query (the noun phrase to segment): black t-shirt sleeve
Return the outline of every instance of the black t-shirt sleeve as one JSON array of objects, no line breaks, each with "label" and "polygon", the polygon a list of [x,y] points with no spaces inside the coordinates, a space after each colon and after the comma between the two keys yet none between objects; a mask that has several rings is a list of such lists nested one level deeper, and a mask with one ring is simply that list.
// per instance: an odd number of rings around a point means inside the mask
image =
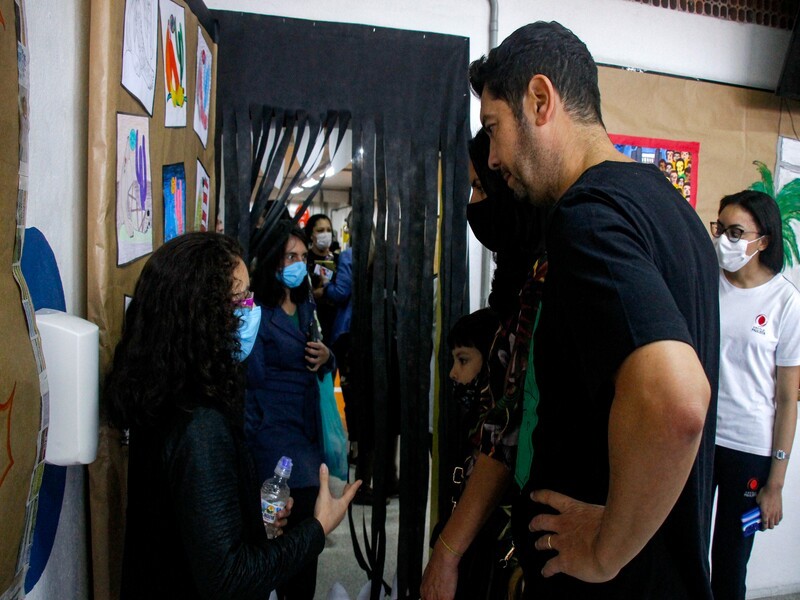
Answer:
[{"label": "black t-shirt sleeve", "polygon": [[605,384],[612,378],[627,356],[640,347],[659,340],[678,340],[691,344],[691,338],[685,321],[653,258],[652,240],[637,224],[635,216],[624,213],[613,200],[599,195],[582,194],[564,199],[554,214],[548,239],[548,249],[552,265],[559,265],[558,271],[550,275],[559,277],[558,296],[553,304],[566,317],[558,320],[567,329],[563,333],[575,340],[571,347],[577,350],[574,359],[585,376],[590,389]]}]

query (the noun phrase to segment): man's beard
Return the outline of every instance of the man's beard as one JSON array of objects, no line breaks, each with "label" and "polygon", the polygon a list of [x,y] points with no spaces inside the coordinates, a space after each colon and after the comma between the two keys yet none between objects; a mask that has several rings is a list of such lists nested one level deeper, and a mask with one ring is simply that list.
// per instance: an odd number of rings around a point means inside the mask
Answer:
[{"label": "man's beard", "polygon": [[537,206],[550,206],[554,204],[556,199],[547,185],[556,169],[556,158],[549,150],[544,150],[537,144],[531,132],[531,126],[524,113],[518,123],[518,139],[516,153],[516,165],[520,178],[515,178],[515,184],[512,188],[518,199],[526,201]]}]

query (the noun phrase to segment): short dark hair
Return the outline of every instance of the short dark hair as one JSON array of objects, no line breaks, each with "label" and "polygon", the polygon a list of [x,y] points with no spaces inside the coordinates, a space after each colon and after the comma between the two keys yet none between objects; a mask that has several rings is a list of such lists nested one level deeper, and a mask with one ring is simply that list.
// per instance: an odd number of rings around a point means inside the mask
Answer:
[{"label": "short dark hair", "polygon": [[451,351],[458,347],[475,347],[481,354],[486,362],[491,346],[500,323],[497,315],[491,308],[484,308],[460,318],[452,327],[447,338],[448,347]]},{"label": "short dark hair", "polygon": [[726,196],[721,199],[718,214],[722,212],[726,207],[733,205],[738,206],[747,211],[753,218],[761,235],[769,236],[769,243],[766,249],[760,253],[760,262],[776,274],[782,271],[784,260],[784,243],[782,231],[782,220],[779,208],[775,200],[767,194],[759,191],[751,190],[745,190],[734,194]]},{"label": "short dark hair", "polygon": [[559,94],[567,111],[576,119],[587,124],[598,123],[603,126],[600,103],[597,67],[585,44],[571,31],[559,23],[538,21],[519,28],[488,54],[473,62],[469,69],[470,84],[478,98],[486,88],[494,97],[506,101],[519,121],[522,117],[522,100],[531,78],[538,74],[548,77]]},{"label": "short dark hair", "polygon": [[[274,307],[279,305],[284,297],[284,286],[275,275],[283,269],[284,250],[291,235],[301,240],[307,249],[308,239],[303,230],[299,228],[293,220],[280,219],[264,240],[259,254],[256,258],[255,269],[252,276],[251,287],[255,298],[259,303]],[[309,290],[307,277],[302,284],[290,290],[290,297],[295,304],[300,304],[308,300]]]},{"label": "short dark hair", "polygon": [[234,270],[241,261],[242,250],[233,238],[213,232],[194,232],[175,237],[156,250],[144,266],[137,282],[132,300],[126,312],[122,338],[115,350],[112,366],[106,379],[104,393],[112,423],[120,427],[168,425],[176,414],[201,405],[214,406],[233,418],[240,418],[241,400],[240,365],[235,356],[240,347],[237,335],[240,320],[235,314],[232,294]]}]

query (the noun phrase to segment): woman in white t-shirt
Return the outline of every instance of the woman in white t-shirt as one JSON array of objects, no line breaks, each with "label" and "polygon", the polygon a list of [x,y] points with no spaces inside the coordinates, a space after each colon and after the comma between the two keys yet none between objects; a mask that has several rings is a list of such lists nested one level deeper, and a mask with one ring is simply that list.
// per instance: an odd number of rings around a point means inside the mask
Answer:
[{"label": "woman in white t-shirt", "polygon": [[781,216],[775,200],[764,193],[747,190],[721,199],[717,221],[710,224],[721,269],[720,290],[721,349],[714,481],[719,493],[712,549],[712,584],[715,600],[744,599],[747,564],[755,536],[743,533],[742,516],[758,506],[761,514],[760,530],[773,529],[783,518],[782,491],[796,427],[798,387],[800,383],[800,293],[781,273],[784,257]]}]

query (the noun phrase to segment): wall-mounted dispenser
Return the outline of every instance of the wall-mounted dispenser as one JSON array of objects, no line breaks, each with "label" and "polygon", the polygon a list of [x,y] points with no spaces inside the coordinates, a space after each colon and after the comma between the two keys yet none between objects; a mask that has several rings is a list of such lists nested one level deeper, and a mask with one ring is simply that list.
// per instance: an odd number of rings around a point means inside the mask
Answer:
[{"label": "wall-mounted dispenser", "polygon": [[96,458],[99,427],[99,331],[96,325],[85,320],[60,311],[49,309],[39,309],[35,314],[43,349],[49,386],[49,426],[45,456],[46,463],[65,466],[91,463]]}]

